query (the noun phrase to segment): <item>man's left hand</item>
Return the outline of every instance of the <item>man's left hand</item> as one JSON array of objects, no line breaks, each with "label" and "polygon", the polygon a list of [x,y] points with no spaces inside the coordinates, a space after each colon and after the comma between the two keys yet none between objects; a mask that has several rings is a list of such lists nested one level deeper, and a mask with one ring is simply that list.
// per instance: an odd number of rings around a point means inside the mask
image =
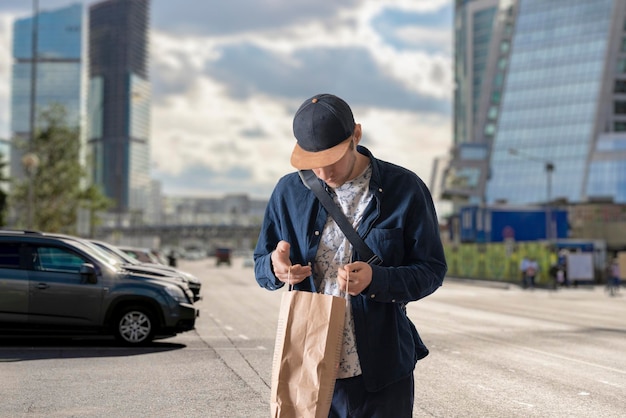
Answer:
[{"label": "man's left hand", "polygon": [[338,274],[337,278],[339,287],[343,291],[347,288],[350,295],[355,296],[359,294],[369,286],[372,280],[372,270],[370,265],[362,261],[358,261],[353,263],[347,264],[338,270]]}]

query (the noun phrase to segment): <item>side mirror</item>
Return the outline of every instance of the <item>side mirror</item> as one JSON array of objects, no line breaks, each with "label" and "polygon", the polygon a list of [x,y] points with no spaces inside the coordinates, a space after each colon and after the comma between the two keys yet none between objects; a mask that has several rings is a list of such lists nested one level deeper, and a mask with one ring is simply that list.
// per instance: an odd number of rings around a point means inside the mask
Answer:
[{"label": "side mirror", "polygon": [[93,264],[87,263],[85,263],[81,265],[79,272],[81,276],[82,277],[83,277],[86,283],[93,284],[97,283],[97,277],[95,268]]}]

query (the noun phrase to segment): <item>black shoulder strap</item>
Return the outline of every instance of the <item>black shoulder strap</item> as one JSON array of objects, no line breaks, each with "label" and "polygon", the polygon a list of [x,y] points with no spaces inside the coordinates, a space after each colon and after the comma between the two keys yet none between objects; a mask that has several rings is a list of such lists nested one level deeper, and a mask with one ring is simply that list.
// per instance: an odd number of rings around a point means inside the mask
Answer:
[{"label": "black shoulder strap", "polygon": [[314,173],[310,170],[300,170],[299,174],[303,182],[316,196],[332,217],[359,254],[366,258],[368,264],[381,264],[382,260],[372,251],[358,234],[348,220],[345,215],[333,200],[329,194],[325,191],[320,181]]}]

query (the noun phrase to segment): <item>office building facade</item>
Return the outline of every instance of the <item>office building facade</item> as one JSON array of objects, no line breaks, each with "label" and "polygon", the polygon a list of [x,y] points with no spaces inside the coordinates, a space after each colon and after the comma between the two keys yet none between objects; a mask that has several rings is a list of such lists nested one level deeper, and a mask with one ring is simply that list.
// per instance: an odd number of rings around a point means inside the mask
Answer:
[{"label": "office building facade", "polygon": [[[30,141],[32,127],[36,131],[40,113],[55,103],[63,106],[66,111],[68,124],[79,128],[81,140],[85,140],[85,130],[83,125],[86,103],[86,63],[84,59],[85,37],[84,10],[82,5],[76,4],[68,7],[51,11],[43,11],[32,17],[16,20],[13,29],[13,58],[11,90],[11,127],[13,144],[19,143],[26,144]],[[12,177],[18,179],[24,176],[22,158],[25,152],[23,148],[12,146],[10,152],[10,173]]]},{"label": "office building facade", "polygon": [[454,141],[451,158],[442,182],[442,197],[460,204],[487,204],[530,205],[561,201],[575,204],[598,200],[626,203],[626,2],[619,0],[456,0],[455,19],[455,106]]},{"label": "office building facade", "polygon": [[151,202],[152,180],[150,176],[150,95],[151,88],[148,76],[149,0],[106,0],[90,6],[89,11],[89,127],[88,141],[93,165],[93,179],[114,202],[114,210],[118,223],[127,222],[130,214],[145,213]]}]

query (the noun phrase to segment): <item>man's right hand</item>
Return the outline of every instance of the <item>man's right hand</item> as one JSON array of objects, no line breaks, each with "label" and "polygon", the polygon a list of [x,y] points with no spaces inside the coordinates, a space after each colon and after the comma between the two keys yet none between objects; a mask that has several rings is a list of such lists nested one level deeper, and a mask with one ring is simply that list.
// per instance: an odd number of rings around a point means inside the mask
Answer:
[{"label": "man's right hand", "polygon": [[290,244],[285,241],[280,241],[271,255],[272,268],[276,277],[282,282],[293,285],[301,282],[311,275],[312,270],[310,265],[303,266],[299,264],[292,265],[289,257],[290,251]]}]

